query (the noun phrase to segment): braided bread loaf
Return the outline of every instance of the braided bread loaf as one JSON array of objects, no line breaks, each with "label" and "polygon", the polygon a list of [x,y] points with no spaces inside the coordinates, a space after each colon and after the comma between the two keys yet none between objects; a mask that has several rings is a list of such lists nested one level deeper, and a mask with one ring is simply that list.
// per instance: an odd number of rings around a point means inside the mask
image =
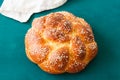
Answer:
[{"label": "braided bread loaf", "polygon": [[55,12],[57,13],[52,13],[42,17],[38,18],[35,19],[32,24],[32,28],[29,29],[25,37],[25,44],[27,57],[33,62],[37,64],[41,69],[49,73],[56,74],[58,74],[66,72],[71,73],[75,73],[80,71],[84,69],[89,62],[94,58],[97,52],[97,45],[94,39],[93,33],[91,28],[84,20],[84,19],[76,17],[70,13],[66,12]]}]

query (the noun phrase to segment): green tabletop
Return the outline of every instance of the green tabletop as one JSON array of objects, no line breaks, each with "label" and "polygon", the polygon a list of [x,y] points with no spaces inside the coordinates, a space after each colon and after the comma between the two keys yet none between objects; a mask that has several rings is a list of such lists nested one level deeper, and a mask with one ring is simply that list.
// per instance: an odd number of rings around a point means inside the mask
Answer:
[{"label": "green tabletop", "polygon": [[[21,23],[6,17],[2,15],[0,15],[0,80],[120,80],[120,0],[68,0],[68,2],[64,5],[58,8],[52,10],[46,11],[32,15],[31,19],[26,23]],[[34,64],[28,60],[25,53],[24,38],[27,31],[31,26],[32,20],[36,17],[42,16],[52,12],[56,12],[57,11],[68,11],[79,17],[83,18],[90,24],[93,29],[94,35],[96,40],[98,44],[99,49],[98,54],[94,60],[86,67],[86,69],[79,73],[73,74],[68,74],[68,73],[57,75],[47,74],[49,73],[44,72],[35,64]],[[2,4],[3,0],[0,0],[0,5]]]}]

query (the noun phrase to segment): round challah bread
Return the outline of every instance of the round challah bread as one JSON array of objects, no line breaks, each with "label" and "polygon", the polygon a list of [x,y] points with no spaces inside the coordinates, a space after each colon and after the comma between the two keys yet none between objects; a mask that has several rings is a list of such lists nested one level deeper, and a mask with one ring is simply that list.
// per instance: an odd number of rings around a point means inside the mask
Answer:
[{"label": "round challah bread", "polygon": [[89,24],[81,18],[76,17],[70,13],[68,12],[64,12],[64,11],[62,12],[58,12],[52,13],[42,17],[38,18],[37,18],[33,21],[32,26],[28,31],[25,37],[25,44],[27,57],[33,62],[37,64],[41,69],[49,73],[56,74],[65,73],[63,72],[74,73],[79,72],[84,69],[89,62],[94,58],[97,52],[97,45],[94,39],[94,36],[91,28]]}]

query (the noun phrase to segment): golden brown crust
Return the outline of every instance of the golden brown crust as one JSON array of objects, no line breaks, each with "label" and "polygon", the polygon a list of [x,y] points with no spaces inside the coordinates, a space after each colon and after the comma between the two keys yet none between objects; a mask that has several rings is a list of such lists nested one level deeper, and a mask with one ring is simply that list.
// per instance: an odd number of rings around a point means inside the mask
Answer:
[{"label": "golden brown crust", "polygon": [[57,13],[52,13],[46,16],[45,16],[38,18],[35,19],[32,24],[32,28],[29,29],[25,37],[25,44],[27,57],[33,62],[37,64],[40,68],[49,73],[56,74],[58,74],[66,72],[71,73],[75,73],[80,71],[84,69],[89,62],[94,58],[97,52],[97,45],[94,39],[93,33],[91,28],[89,24],[81,18],[76,17],[70,13],[66,12],[55,12]]}]

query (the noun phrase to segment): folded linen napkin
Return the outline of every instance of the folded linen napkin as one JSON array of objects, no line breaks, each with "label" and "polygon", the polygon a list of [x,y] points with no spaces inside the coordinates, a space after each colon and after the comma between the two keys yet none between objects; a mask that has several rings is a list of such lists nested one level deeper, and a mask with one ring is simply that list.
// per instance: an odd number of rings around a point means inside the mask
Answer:
[{"label": "folded linen napkin", "polygon": [[56,8],[64,4],[67,0],[4,0],[1,7],[0,8],[0,13],[3,15],[16,20],[22,22],[27,22],[31,15],[35,13],[42,12],[42,11],[51,9]]}]

